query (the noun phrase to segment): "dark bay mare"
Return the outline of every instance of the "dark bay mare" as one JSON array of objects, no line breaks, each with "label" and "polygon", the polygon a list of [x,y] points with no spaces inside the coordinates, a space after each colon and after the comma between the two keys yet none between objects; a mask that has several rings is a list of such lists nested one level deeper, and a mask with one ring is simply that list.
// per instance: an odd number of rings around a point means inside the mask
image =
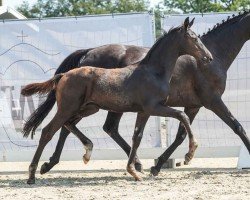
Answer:
[{"label": "dark bay mare", "polygon": [[[214,57],[213,61],[207,66],[202,66],[202,63],[198,63],[189,56],[181,56],[177,61],[170,84],[170,93],[167,105],[175,107],[185,107],[184,112],[189,116],[191,123],[199,111],[203,106],[212,111],[224,121],[243,141],[249,152],[250,146],[245,131],[236,118],[232,115],[227,107],[224,103],[221,98],[226,86],[227,72],[231,64],[238,54],[245,42],[250,39],[250,15],[248,11],[228,19],[201,37],[202,43],[203,41]],[[149,52],[147,48],[125,45],[106,45],[96,48],[76,51],[67,57],[58,68],[55,74],[65,72],[77,66],[88,65],[92,66],[110,68],[114,66],[124,67],[140,60]],[[51,90],[45,102],[40,105],[37,110],[33,113],[24,126],[24,132],[34,134],[36,129],[52,108],[55,102],[55,92]],[[123,149],[128,156],[130,152],[130,147],[123,138],[119,135],[118,128],[122,113],[117,113],[109,112],[103,128]],[[172,145],[160,156],[157,165],[152,170],[153,175],[157,175],[160,170],[162,165],[170,156],[174,151],[184,140],[187,134],[183,126],[180,124],[176,138]],[[45,173],[59,162],[62,149],[69,131],[64,126],[61,130],[60,137],[55,152],[51,158],[49,163],[45,162],[41,168],[41,174]],[[184,160],[188,161],[193,157],[194,151],[192,145]],[[136,168],[139,172],[141,168],[140,161],[136,158]],[[197,69],[197,63],[199,66]]]},{"label": "dark bay mare", "polygon": [[[137,180],[142,180],[134,168],[134,162],[137,149],[139,147],[145,125],[150,115],[155,116],[172,117],[178,119],[184,126],[187,132],[192,135],[189,119],[185,113],[169,107],[166,103],[169,93],[169,84],[175,64],[179,56],[186,54],[191,55],[204,64],[208,63],[212,60],[212,56],[200,40],[190,28],[193,23],[193,19],[190,23],[187,17],[182,26],[172,29],[158,40],[148,52],[143,60],[137,63],[124,68],[110,69],[97,68],[88,66],[77,68],[65,73],[58,74],[48,81],[41,83],[35,83],[28,85],[22,89],[22,94],[26,96],[34,94],[45,94],[55,89],[58,110],[55,115],[48,125],[43,128],[38,147],[29,168],[29,178],[27,183],[31,184],[35,183],[35,174],[39,160],[44,148],[54,135],[61,127],[65,127],[79,138],[85,147],[86,151],[84,158],[85,163],[89,162],[93,146],[92,142],[76,127],[76,123],[82,118],[96,113],[99,109],[103,109],[119,113],[128,112],[137,112],[137,118],[132,142],[132,146],[127,165],[127,171]],[[29,135],[23,134],[27,137]]]}]

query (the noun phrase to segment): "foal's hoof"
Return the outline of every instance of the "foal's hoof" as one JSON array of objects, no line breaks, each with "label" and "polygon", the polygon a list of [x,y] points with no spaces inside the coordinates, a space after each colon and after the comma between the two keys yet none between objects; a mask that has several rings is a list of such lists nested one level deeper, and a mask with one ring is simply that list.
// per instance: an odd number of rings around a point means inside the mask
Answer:
[{"label": "foal's hoof", "polygon": [[86,164],[88,163],[90,159],[88,155],[87,157],[86,153],[83,157],[83,161],[85,165]]},{"label": "foal's hoof", "polygon": [[189,162],[185,160],[184,163],[184,165],[189,165]]},{"label": "foal's hoof", "polygon": [[135,181],[143,181],[142,177],[138,176],[136,178],[135,176]]},{"label": "foal's hoof", "polygon": [[159,172],[155,167],[151,167],[150,174],[154,176],[156,176],[160,173]]},{"label": "foal's hoof", "polygon": [[50,172],[51,167],[50,169],[49,163],[45,162],[41,167],[40,172],[40,174],[44,174],[48,172],[49,170]]},{"label": "foal's hoof", "polygon": [[142,164],[140,163],[135,163],[135,170],[139,172],[144,173]]},{"label": "foal's hoof", "polygon": [[35,178],[31,178],[33,179],[29,179],[27,180],[27,184],[31,185],[34,184],[35,184]]},{"label": "foal's hoof", "polygon": [[127,172],[132,175],[135,179],[135,181],[142,181],[142,178],[138,175],[133,167],[127,167]]},{"label": "foal's hoof", "polygon": [[192,159],[192,158],[189,154],[188,152],[185,156],[185,159],[184,164],[187,165],[189,164]]}]

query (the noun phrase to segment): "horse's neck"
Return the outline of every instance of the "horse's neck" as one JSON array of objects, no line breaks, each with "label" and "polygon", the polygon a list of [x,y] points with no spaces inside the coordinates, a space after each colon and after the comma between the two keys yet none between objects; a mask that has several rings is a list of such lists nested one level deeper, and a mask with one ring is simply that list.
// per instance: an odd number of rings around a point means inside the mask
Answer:
[{"label": "horse's neck", "polygon": [[209,34],[206,36],[202,37],[202,41],[213,55],[214,59],[218,60],[220,64],[218,67],[222,68],[223,70],[227,71],[238,54],[246,41],[249,39],[248,36],[250,32],[249,28],[247,27],[241,27],[244,25],[238,24],[241,22],[237,22],[237,23],[230,25],[230,27],[225,27],[224,29],[218,30],[214,30],[214,32]]},{"label": "horse's neck", "polygon": [[151,53],[151,55],[147,61],[147,67],[151,68],[151,71],[153,71],[160,76],[164,77],[165,80],[169,81],[170,77],[171,78],[176,61],[178,59],[179,55],[179,47],[178,40],[176,40],[174,36],[169,36],[169,37],[163,40]]}]

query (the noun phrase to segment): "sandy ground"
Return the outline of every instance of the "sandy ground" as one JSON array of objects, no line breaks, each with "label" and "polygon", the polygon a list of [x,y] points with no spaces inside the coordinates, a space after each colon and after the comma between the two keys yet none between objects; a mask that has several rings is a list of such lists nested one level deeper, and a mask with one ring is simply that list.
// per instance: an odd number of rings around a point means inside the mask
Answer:
[{"label": "sandy ground", "polygon": [[229,200],[244,199],[250,199],[250,170],[236,170],[237,158],[229,158],[225,159],[194,159],[190,166],[182,166],[175,169],[163,169],[157,178],[149,176],[149,168],[153,165],[153,160],[142,160],[145,170],[142,182],[136,182],[125,172],[126,161],[91,161],[88,165],[84,165],[81,161],[73,162],[62,162],[55,167],[53,171],[45,175],[37,174],[37,178],[36,185],[30,186],[26,184],[27,170],[29,163],[0,163],[0,199],[18,199],[22,200],[31,199],[87,199],[91,200],[98,199],[156,199],[179,199],[191,200],[214,199],[218,200],[221,199]]}]

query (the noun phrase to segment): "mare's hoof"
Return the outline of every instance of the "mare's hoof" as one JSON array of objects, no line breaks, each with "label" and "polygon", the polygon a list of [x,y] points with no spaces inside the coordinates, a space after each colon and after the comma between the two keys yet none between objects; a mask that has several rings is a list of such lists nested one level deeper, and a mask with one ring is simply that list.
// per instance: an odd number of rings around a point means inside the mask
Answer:
[{"label": "mare's hoof", "polygon": [[35,184],[35,178],[31,178],[33,179],[29,179],[27,180],[27,184],[31,185],[34,184]]},{"label": "mare's hoof", "polygon": [[159,172],[155,167],[151,167],[150,173],[152,174],[150,175],[156,176],[160,173]]},{"label": "mare's hoof", "polygon": [[49,167],[49,163],[45,162],[41,167],[40,172],[40,174],[44,174],[48,172],[48,170],[49,172],[51,168]]},{"label": "mare's hoof", "polygon": [[140,163],[135,163],[135,170],[139,172],[144,173],[142,164]]}]

